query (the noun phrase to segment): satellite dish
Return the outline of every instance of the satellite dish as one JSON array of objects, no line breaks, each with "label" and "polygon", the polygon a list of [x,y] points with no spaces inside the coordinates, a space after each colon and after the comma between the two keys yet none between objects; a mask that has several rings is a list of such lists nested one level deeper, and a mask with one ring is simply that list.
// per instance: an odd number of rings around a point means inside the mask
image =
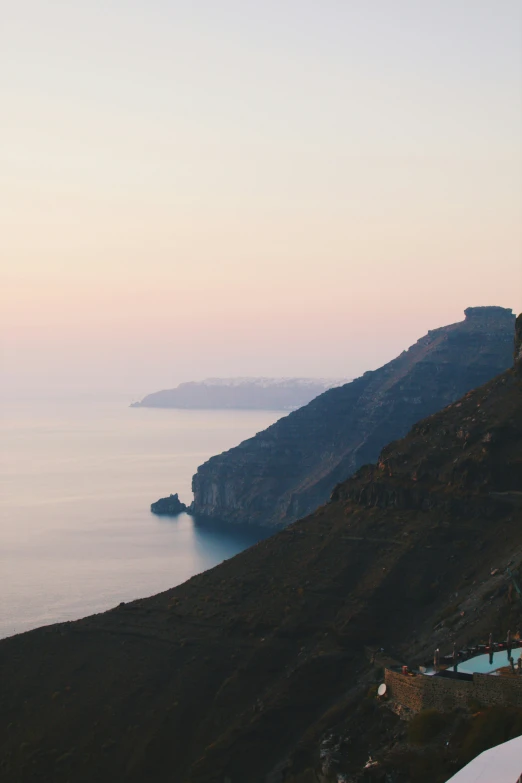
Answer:
[{"label": "satellite dish", "polygon": [[378,695],[379,697],[383,697],[386,693],[387,689],[387,687],[385,683],[381,683],[379,686],[378,691]]}]

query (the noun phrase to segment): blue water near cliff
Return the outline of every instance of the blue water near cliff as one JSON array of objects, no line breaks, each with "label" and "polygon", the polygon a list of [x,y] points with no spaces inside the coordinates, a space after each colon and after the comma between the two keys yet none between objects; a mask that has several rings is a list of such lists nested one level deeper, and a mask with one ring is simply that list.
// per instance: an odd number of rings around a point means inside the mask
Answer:
[{"label": "blue water near cliff", "polygon": [[[502,667],[509,666],[509,659],[506,650],[495,652],[493,655],[491,664],[489,653],[479,655],[467,661],[458,664],[457,671],[465,673],[481,673],[486,674],[491,673]],[[516,663],[519,654],[515,648],[511,653]]]},{"label": "blue water near cliff", "polygon": [[[491,659],[489,653],[481,654],[462,662],[458,663],[456,670],[459,673],[463,673],[472,674],[476,673],[485,674],[491,674],[503,667],[510,665],[509,657],[506,650],[500,650],[493,653]],[[513,647],[511,652],[515,665],[522,651],[519,647]],[[432,676],[437,672],[431,667],[425,671],[425,674]],[[449,671],[455,671],[454,665],[449,665]]]},{"label": "blue water near cliff", "polygon": [[117,603],[163,591],[234,555],[264,537],[267,531],[200,524],[186,513],[172,519],[151,515],[149,503],[172,492],[179,492],[182,501],[191,502],[190,479],[201,462],[255,434],[285,414],[271,411],[191,411],[130,408],[128,397],[105,399],[87,397],[74,400],[28,401],[2,406],[0,437],[0,638],[56,621],[73,619],[110,608]]}]

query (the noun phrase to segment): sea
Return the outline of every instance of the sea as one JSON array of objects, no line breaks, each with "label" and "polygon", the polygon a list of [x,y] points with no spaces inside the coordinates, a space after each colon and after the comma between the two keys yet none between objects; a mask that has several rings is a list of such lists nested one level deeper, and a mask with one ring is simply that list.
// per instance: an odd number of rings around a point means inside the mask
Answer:
[{"label": "sea", "polygon": [[231,557],[268,535],[267,530],[198,521],[186,513],[173,518],[159,517],[150,512],[150,503],[175,491],[187,505],[192,501],[191,478],[200,463],[254,435],[287,413],[270,411],[214,411],[131,408],[127,395],[107,397],[85,396],[72,399],[20,400],[2,404],[0,434],[0,638],[48,624],[75,619],[109,609],[120,602],[148,596],[173,587]]}]

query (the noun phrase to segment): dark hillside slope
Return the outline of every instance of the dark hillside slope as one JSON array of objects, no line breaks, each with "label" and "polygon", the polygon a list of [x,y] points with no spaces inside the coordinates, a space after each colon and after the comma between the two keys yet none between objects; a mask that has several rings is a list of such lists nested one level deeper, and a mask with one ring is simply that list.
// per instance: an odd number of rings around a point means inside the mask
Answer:
[{"label": "dark hillside slope", "polygon": [[[407,437],[385,449],[377,466],[366,467],[336,489],[333,500],[315,513],[217,567],[165,593],[78,621],[40,629],[0,642],[0,775],[3,783],[30,783],[38,781],[183,783],[277,783],[279,764],[290,756],[297,767],[316,726],[329,724],[333,711],[364,678],[367,666],[364,645],[379,645],[408,662],[432,654],[435,645],[450,651],[453,639],[459,644],[518,626],[522,620],[521,603],[510,600],[504,575],[507,564],[515,571],[522,563],[522,530],[519,505],[522,482],[522,368],[520,364],[414,428]],[[474,601],[476,607],[461,614],[459,602]],[[456,616],[450,627],[435,618]],[[428,769],[423,783],[434,782]],[[499,572],[491,578],[492,564]]]},{"label": "dark hillside slope", "polygon": [[194,503],[191,510],[199,516],[221,518],[235,522],[282,526],[310,512],[328,499],[334,486],[355,472],[361,465],[375,460],[383,446],[406,433],[415,421],[433,413],[511,366],[514,317],[510,310],[496,307],[468,308],[465,321],[431,331],[400,356],[374,372],[368,372],[352,382],[324,393],[311,402],[235,448],[212,458],[199,467],[193,478]]}]

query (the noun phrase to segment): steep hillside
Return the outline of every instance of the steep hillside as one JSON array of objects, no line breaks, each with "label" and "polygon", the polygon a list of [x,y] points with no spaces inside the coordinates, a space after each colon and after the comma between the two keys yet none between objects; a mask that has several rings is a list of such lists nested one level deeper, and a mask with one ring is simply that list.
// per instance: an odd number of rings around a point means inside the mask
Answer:
[{"label": "steep hillside", "polygon": [[228,521],[273,526],[283,526],[308,513],[327,500],[334,486],[355,472],[361,465],[375,460],[384,445],[405,434],[414,422],[438,410],[511,366],[514,317],[511,311],[497,307],[477,307],[466,310],[464,321],[432,331],[393,361],[343,386],[330,390],[249,440],[201,465],[193,478],[194,503],[191,510],[200,517],[224,518]]},{"label": "steep hillside", "polygon": [[[436,644],[442,649],[476,640],[492,631],[497,637],[522,623],[522,604],[507,590],[506,566],[515,572],[522,567],[522,527],[520,523],[520,495],[522,483],[522,363],[516,366],[415,427],[408,436],[385,449],[378,462],[337,487],[332,501],[309,516],[217,567],[155,597],[121,605],[107,613],[38,630],[0,641],[0,771],[4,783],[144,781],[151,783],[280,783],[285,768],[296,782],[315,779],[300,773],[320,763],[314,752],[319,735],[351,710],[359,687],[367,688],[370,674],[364,645],[374,645],[409,663],[430,657]],[[360,727],[352,764],[365,759],[380,725],[367,725],[357,717]],[[428,765],[423,774],[422,783],[435,783],[434,771]]]}]

